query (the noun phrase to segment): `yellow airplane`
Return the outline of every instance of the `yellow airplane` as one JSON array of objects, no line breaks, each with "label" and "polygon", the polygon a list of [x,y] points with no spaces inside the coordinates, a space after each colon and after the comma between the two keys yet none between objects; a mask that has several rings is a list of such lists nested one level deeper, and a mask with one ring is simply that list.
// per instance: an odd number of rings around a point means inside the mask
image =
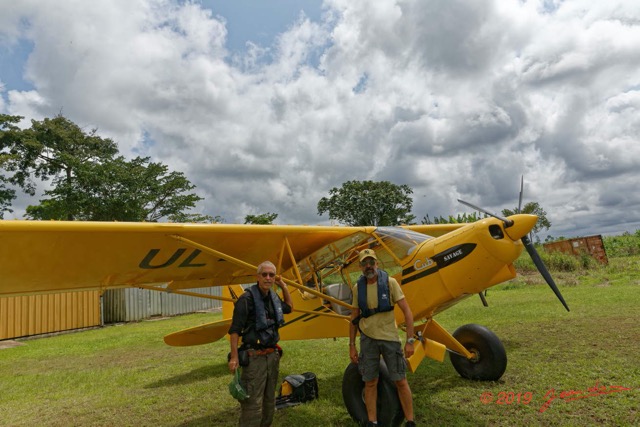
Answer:
[{"label": "yellow airplane", "polygon": [[[271,260],[293,290],[294,311],[285,317],[286,324],[280,329],[281,340],[348,337],[352,287],[360,274],[358,252],[365,248],[375,249],[380,266],[399,281],[412,311],[419,345],[407,364],[413,373],[426,357],[442,362],[447,352],[456,371],[463,377],[476,380],[498,380],[506,370],[506,352],[498,337],[485,327],[474,324],[463,325],[451,334],[437,323],[434,316],[464,299],[517,276],[513,263],[525,247],[549,285],[568,311],[567,305],[528,237],[537,220],[535,215],[517,214],[505,218],[493,215],[470,224],[444,224],[391,227],[292,226],[260,225],[31,221],[0,221],[0,297],[66,291],[134,287],[223,300],[223,320],[172,333],[164,341],[173,347],[211,343],[227,335],[234,303],[244,290],[242,285],[253,283],[257,266],[263,260]],[[379,420],[397,426],[404,416],[393,385],[382,368],[379,387]],[[366,416],[362,394],[363,384],[353,364],[344,371],[343,397],[350,415],[358,422]],[[222,285],[222,296],[203,295],[186,289]],[[397,307],[396,318],[399,328],[405,328],[401,311]]]}]

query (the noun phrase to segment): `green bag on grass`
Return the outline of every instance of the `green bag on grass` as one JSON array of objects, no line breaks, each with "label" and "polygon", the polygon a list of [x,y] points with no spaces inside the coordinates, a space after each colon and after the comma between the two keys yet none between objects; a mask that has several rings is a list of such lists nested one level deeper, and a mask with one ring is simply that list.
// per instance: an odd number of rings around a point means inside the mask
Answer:
[{"label": "green bag on grass", "polygon": [[241,384],[240,379],[240,367],[234,371],[235,372],[234,376],[232,380],[229,384],[229,391],[232,397],[239,401],[243,401],[249,397],[247,393]]}]

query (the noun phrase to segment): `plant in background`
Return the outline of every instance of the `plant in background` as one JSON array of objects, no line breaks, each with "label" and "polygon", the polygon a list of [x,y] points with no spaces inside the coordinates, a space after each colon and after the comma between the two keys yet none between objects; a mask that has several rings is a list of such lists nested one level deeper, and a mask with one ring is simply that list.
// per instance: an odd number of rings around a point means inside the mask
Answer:
[{"label": "plant in background", "polygon": [[414,223],[415,215],[410,214],[414,200],[409,196],[414,192],[408,185],[397,185],[387,181],[378,182],[370,181],[349,181],[342,184],[341,188],[334,187],[329,191],[330,197],[323,197],[317,204],[318,215],[329,212],[329,219],[338,221],[350,226],[394,226]]}]

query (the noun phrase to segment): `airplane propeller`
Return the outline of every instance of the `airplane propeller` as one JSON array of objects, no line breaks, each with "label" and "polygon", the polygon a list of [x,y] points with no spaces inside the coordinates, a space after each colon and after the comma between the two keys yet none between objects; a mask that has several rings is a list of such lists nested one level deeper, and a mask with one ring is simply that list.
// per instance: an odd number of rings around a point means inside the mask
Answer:
[{"label": "airplane propeller", "polygon": [[522,200],[523,196],[523,174],[521,177],[521,187],[519,195],[519,201],[518,206],[517,213],[521,213]]},{"label": "airplane propeller", "polygon": [[[520,238],[523,244],[536,267],[554,293],[568,312],[570,310],[561,293],[543,262],[529,237],[526,234]],[[460,199],[458,199],[459,202],[495,218],[503,221],[505,229],[513,226],[515,221],[495,214]],[[520,213],[522,200],[523,182],[523,177],[521,180],[521,187],[519,200],[518,213]]]},{"label": "airplane propeller", "polygon": [[457,198],[458,202],[459,202],[470,207],[486,214],[500,220],[504,222],[505,228],[506,228],[510,227],[514,225],[513,221],[506,218],[490,212],[484,209],[467,202]]},{"label": "airplane propeller", "polygon": [[526,235],[521,238],[522,242],[533,261],[539,271],[545,279],[545,280],[552,290],[557,297],[566,309],[567,311],[571,311],[570,310],[554,281],[543,262],[536,250],[533,244],[527,235]]}]

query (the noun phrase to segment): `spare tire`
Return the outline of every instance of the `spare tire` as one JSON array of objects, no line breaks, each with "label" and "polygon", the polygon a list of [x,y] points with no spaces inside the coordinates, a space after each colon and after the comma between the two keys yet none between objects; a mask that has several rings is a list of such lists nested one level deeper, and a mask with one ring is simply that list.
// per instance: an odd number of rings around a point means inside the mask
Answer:
[{"label": "spare tire", "polygon": [[[377,420],[379,426],[390,426],[395,427],[400,426],[404,419],[404,415],[397,392],[395,383],[389,379],[388,368],[381,358],[379,376],[377,387],[378,392],[377,401]],[[357,422],[363,424],[368,420],[366,406],[364,400],[364,382],[358,368],[358,364],[350,363],[344,372],[342,386],[343,401],[351,417]]]}]

